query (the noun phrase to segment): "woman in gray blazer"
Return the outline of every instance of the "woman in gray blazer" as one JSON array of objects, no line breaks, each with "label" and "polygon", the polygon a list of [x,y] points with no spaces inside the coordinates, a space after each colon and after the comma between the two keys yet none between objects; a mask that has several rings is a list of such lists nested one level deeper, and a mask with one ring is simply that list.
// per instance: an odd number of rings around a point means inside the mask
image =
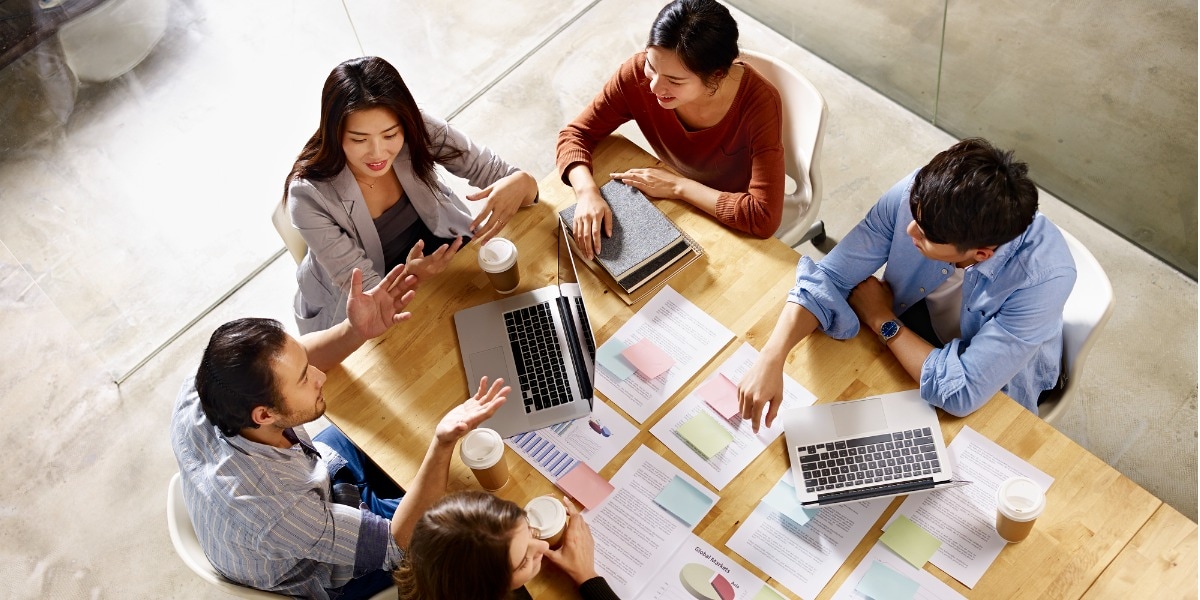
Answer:
[{"label": "woman in gray blazer", "polygon": [[[320,127],[305,145],[287,178],[285,200],[292,222],[309,247],[297,271],[298,289],[294,306],[300,333],[323,330],[343,320],[351,273],[355,267],[362,269],[364,289],[373,287],[394,267],[425,280],[442,272],[465,240],[474,237],[482,244],[499,232],[520,207],[537,201],[537,182],[446,122],[421,111],[397,70],[381,58],[365,57],[348,60],[332,70],[323,87]],[[481,190],[465,197],[484,204],[474,219],[461,199],[438,178],[434,168],[438,164]]]}]

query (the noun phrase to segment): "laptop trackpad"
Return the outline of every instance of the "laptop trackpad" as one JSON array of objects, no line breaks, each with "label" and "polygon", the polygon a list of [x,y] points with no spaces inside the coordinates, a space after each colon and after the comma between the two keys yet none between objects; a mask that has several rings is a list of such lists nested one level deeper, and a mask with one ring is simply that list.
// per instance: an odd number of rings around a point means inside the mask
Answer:
[{"label": "laptop trackpad", "polygon": [[883,407],[882,400],[877,397],[858,401],[837,403],[830,405],[836,433],[839,438],[844,437],[859,436],[865,433],[887,428],[887,422]]},{"label": "laptop trackpad", "polygon": [[509,370],[505,359],[503,347],[497,347],[471,354],[469,358],[470,368],[470,375],[472,379],[469,383],[472,388],[472,393],[476,392],[480,376],[487,376],[490,383],[501,377],[509,378]]}]

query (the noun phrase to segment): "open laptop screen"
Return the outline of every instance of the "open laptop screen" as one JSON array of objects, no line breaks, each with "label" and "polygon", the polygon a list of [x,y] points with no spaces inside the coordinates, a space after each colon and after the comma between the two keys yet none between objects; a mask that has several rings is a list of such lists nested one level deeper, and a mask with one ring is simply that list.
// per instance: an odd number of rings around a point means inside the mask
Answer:
[{"label": "open laptop screen", "polygon": [[[563,318],[566,332],[573,343],[567,344],[571,348],[573,361],[583,397],[591,400],[594,388],[595,352],[596,348],[574,262],[569,240],[569,233],[561,220],[556,219],[559,225],[558,248],[558,284],[561,297],[568,301],[572,318]],[[583,349],[582,355],[574,356],[578,349]]]}]

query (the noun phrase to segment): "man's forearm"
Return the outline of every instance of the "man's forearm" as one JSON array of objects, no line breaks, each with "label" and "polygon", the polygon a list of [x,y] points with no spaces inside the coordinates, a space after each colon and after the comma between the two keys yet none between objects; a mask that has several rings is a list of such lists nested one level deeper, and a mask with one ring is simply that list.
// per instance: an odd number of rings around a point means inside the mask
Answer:
[{"label": "man's forearm", "polygon": [[416,476],[413,480],[394,513],[391,525],[392,534],[401,548],[407,548],[414,527],[417,521],[433,503],[445,494],[448,477],[448,471],[455,444],[441,442],[435,439],[431,444]]},{"label": "man's forearm", "polygon": [[307,351],[310,364],[323,371],[327,371],[336,366],[363,344],[365,340],[353,330],[348,319],[328,329],[307,334],[301,337],[300,341]]},{"label": "man's forearm", "polygon": [[792,349],[802,340],[817,329],[818,323],[816,318],[810,311],[798,304],[786,301],[779,318],[773,331],[761,353],[760,360],[765,360],[777,363],[781,366]]}]

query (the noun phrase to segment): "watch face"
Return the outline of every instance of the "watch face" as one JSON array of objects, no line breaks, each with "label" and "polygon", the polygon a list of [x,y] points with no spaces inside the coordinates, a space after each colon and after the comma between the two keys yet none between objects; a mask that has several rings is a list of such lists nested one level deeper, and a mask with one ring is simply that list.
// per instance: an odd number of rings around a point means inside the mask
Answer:
[{"label": "watch face", "polygon": [[885,340],[894,337],[898,332],[900,328],[898,324],[894,321],[887,321],[880,327],[880,333]]}]

